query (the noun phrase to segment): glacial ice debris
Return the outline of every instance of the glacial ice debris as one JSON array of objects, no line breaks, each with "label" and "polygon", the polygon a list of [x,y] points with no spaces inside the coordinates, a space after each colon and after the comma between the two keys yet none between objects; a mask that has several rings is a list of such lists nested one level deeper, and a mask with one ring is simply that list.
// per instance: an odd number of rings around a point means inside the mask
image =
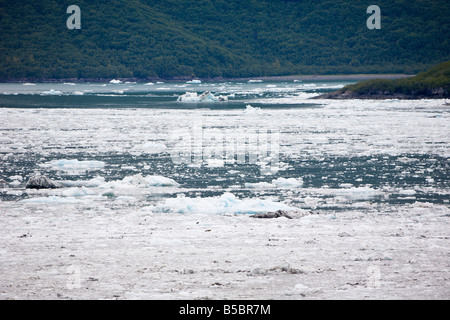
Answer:
[{"label": "glacial ice debris", "polygon": [[136,153],[136,152],[144,154],[158,154],[166,151],[167,148],[165,144],[152,142],[147,142],[149,143],[135,145],[130,151]]},{"label": "glacial ice debris", "polygon": [[80,161],[76,159],[63,159],[59,160],[55,160],[47,163],[41,164],[39,166],[53,169],[54,170],[69,170],[67,171],[76,170],[82,171],[89,170],[99,170],[105,168],[105,163],[101,161]]},{"label": "glacial ice debris", "polygon": [[47,177],[39,174],[32,176],[27,183],[26,186],[27,189],[50,189],[61,188],[62,186],[58,183],[53,181]]},{"label": "glacial ice debris", "polygon": [[273,212],[257,213],[249,216],[252,218],[268,219],[284,217],[288,219],[297,219],[313,214],[317,214],[317,212],[308,211],[304,210],[294,210],[288,211],[282,210],[278,210]]},{"label": "glacial ice debris", "polygon": [[104,183],[99,186],[102,189],[106,189],[111,188],[113,189],[120,188],[139,187],[137,188],[158,187],[177,187],[180,185],[172,179],[166,177],[155,175],[143,176],[140,174],[135,175],[126,177],[122,180],[118,181],[112,181]]},{"label": "glacial ice debris", "polygon": [[257,113],[262,110],[258,107],[254,107],[250,105],[246,105],[246,109],[244,111],[245,114],[250,114]]},{"label": "glacial ice debris", "polygon": [[184,94],[178,97],[177,101],[180,102],[221,102],[228,101],[228,97],[226,96],[221,96],[223,95],[216,96],[212,93],[210,91],[206,91],[199,95],[195,92],[187,92]]},{"label": "glacial ice debris", "polygon": [[169,213],[176,213],[187,214],[191,213],[202,214],[209,214],[213,213],[218,214],[252,214],[263,213],[280,210],[290,211],[296,209],[285,204],[269,200],[253,198],[251,199],[239,199],[233,194],[227,192],[219,197],[195,198],[182,197],[165,199],[165,203],[161,203],[154,207],[154,212]]},{"label": "glacial ice debris", "polygon": [[40,94],[43,95],[62,95],[62,92],[61,91],[57,91],[53,89],[52,89],[48,91],[44,91]]},{"label": "glacial ice debris", "polygon": [[121,80],[113,79],[109,82],[112,84],[120,84],[123,82]]},{"label": "glacial ice debris", "polygon": [[200,84],[201,82],[201,80],[195,79],[188,81],[185,83],[192,84]]}]

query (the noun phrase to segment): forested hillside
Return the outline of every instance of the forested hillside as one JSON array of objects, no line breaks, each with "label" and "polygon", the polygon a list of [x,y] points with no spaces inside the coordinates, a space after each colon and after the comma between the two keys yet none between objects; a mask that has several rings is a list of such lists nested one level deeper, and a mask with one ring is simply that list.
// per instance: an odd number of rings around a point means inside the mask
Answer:
[{"label": "forested hillside", "polygon": [[406,99],[429,98],[446,98],[450,97],[450,60],[436,66],[411,78],[390,80],[384,79],[380,79],[365,81],[347,86],[339,91],[325,94],[315,98],[342,99],[375,99],[398,98]]},{"label": "forested hillside", "polygon": [[[0,80],[60,78],[166,78],[182,76],[191,77],[243,77],[300,74],[404,73],[414,73],[425,70],[435,64],[450,59],[450,2],[446,0],[411,1],[401,0],[377,0],[376,4],[381,8],[381,30],[369,30],[365,24],[369,16],[365,11],[372,1],[316,0],[79,0],[23,0],[19,1],[0,0]],[[66,26],[67,6],[77,4],[81,10],[81,29],[69,30]]]}]

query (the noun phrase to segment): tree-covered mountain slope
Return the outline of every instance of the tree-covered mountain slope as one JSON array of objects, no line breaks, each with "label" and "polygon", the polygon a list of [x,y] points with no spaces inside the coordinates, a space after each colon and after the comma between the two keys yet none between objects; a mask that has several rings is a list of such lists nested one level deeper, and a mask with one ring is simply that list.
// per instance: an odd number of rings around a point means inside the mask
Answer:
[{"label": "tree-covered mountain slope", "polygon": [[[366,22],[370,15],[366,11],[372,1],[317,0],[79,0],[20,0],[0,0],[0,79],[89,78],[121,78],[220,77],[242,77],[299,74],[407,73],[415,73],[450,58],[450,2],[446,0],[410,1],[402,0],[376,1],[381,10],[381,29],[368,30]],[[74,3],[81,9],[81,29],[67,29],[66,22],[70,15],[65,10]]]},{"label": "tree-covered mountain slope", "polygon": [[406,99],[429,98],[446,98],[450,97],[450,60],[436,66],[411,78],[403,79],[389,80],[383,79],[371,80],[349,85],[336,92],[328,93],[316,98],[347,99],[378,99],[397,98]]}]

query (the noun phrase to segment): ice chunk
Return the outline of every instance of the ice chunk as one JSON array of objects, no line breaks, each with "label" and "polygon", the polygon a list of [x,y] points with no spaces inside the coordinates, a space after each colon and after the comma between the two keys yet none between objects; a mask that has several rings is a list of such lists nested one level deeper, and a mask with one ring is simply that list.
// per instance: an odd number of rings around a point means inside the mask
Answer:
[{"label": "ice chunk", "polygon": [[185,83],[192,84],[200,84],[201,82],[201,80],[195,79],[188,81]]},{"label": "ice chunk", "polygon": [[83,187],[81,186],[90,187],[97,187],[105,183],[105,179],[103,177],[99,177],[99,176],[89,180],[64,181],[60,181],[60,183],[62,186],[69,187]]},{"label": "ice chunk", "polygon": [[75,170],[97,170],[105,168],[105,163],[101,161],[80,161],[76,159],[69,160],[65,159],[60,160],[56,160],[46,163],[40,165],[41,167],[50,168],[54,170],[64,170],[68,171]]},{"label": "ice chunk", "polygon": [[95,193],[91,190],[90,190],[83,186],[84,187],[78,188],[79,187],[71,188],[67,189],[62,192],[62,195],[66,197],[82,197],[86,196],[95,195]]},{"label": "ice chunk", "polygon": [[342,189],[338,189],[334,190],[335,194],[343,196],[350,200],[367,200],[379,197],[383,195],[382,191],[377,190],[367,187],[352,187],[354,188]]},{"label": "ice chunk", "polygon": [[109,82],[112,84],[118,84],[122,83],[122,81],[114,79]]},{"label": "ice chunk", "polygon": [[415,190],[411,189],[403,189],[405,190],[400,190],[399,193],[401,195],[407,196],[411,196],[416,195],[417,192]]},{"label": "ice chunk", "polygon": [[209,91],[206,91],[199,95],[195,92],[187,92],[184,94],[178,97],[177,101],[180,102],[213,102],[224,101],[228,101],[228,97],[227,96],[223,96],[221,95],[217,97]]},{"label": "ice chunk", "polygon": [[244,111],[245,114],[251,114],[259,112],[262,109],[258,107],[254,107],[250,105],[246,105],[246,109]]},{"label": "ice chunk", "polygon": [[161,176],[155,175],[145,176],[144,178],[140,173],[135,175],[126,177],[120,181],[111,181],[103,184],[98,187],[105,189],[112,188],[128,188],[133,187],[144,188],[153,186],[158,187],[167,187],[171,186],[173,187],[177,187],[180,185],[172,179]]},{"label": "ice chunk", "polygon": [[223,167],[224,165],[224,160],[218,159],[206,159],[207,166],[212,168]]},{"label": "ice chunk", "polygon": [[264,80],[256,79],[251,79],[247,81],[250,83],[262,83],[263,81]]},{"label": "ice chunk", "polygon": [[54,89],[50,89],[52,90],[42,92],[41,95],[62,95],[62,92],[60,91],[55,91]]},{"label": "ice chunk", "polygon": [[264,188],[274,188],[274,185],[270,183],[266,182],[261,182],[257,183],[245,183],[244,187],[245,186],[247,188],[257,188],[255,189]]},{"label": "ice chunk", "polygon": [[179,184],[175,181],[172,179],[166,177],[155,175],[151,175],[153,176],[147,176],[144,178],[148,185],[151,186],[179,186]]},{"label": "ice chunk", "polygon": [[167,148],[166,145],[159,143],[150,142],[142,145],[138,145],[134,146],[131,150],[134,152],[139,152],[145,154],[156,154],[165,152]]},{"label": "ice chunk", "polygon": [[32,204],[75,204],[80,203],[81,200],[71,197],[61,197],[54,196],[50,197],[40,197],[21,200],[20,202]]},{"label": "ice chunk", "polygon": [[300,178],[294,179],[296,178],[279,178],[277,179],[272,181],[272,185],[273,184],[278,187],[287,188],[295,188],[302,187],[303,185],[303,180]]},{"label": "ice chunk", "polygon": [[192,198],[182,197],[166,199],[164,203],[154,206],[154,212],[181,213],[224,214],[251,214],[262,213],[280,210],[290,211],[296,209],[285,204],[274,202],[270,200],[252,199],[246,199],[242,200],[238,199],[231,193],[224,193],[221,197],[198,198]]}]

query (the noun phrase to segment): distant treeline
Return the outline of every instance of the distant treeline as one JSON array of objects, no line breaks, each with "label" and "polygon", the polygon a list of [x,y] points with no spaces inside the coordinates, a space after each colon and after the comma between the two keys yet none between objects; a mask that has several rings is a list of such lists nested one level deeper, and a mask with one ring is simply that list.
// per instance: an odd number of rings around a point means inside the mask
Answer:
[{"label": "distant treeline", "polygon": [[[369,16],[365,11],[372,1],[320,0],[99,0],[94,1],[82,0],[24,0],[18,1],[0,0],[0,80],[22,79],[67,78],[117,78],[226,77],[246,77],[301,74],[416,73],[442,61],[450,60],[450,2],[446,0],[412,1],[400,0],[380,0],[376,3],[381,9],[381,30],[369,30],[365,23]],[[81,10],[81,30],[69,30],[66,26],[67,6],[77,4]]]}]

